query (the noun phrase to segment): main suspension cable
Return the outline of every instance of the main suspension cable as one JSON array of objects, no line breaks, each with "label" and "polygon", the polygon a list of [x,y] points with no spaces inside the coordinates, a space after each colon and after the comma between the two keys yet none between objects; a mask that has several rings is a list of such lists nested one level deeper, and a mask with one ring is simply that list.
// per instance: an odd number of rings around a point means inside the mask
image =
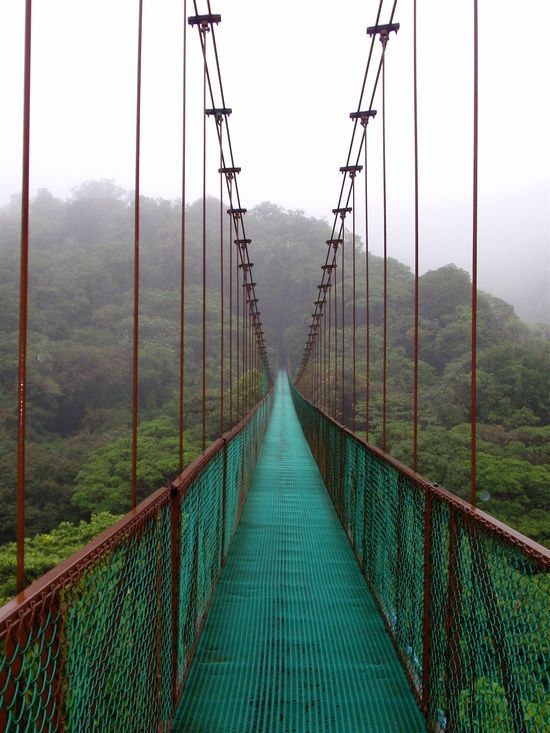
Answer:
[{"label": "main suspension cable", "polygon": [[[398,30],[399,24],[393,23],[397,0],[394,0],[390,16],[390,22],[384,26],[379,26],[378,22],[380,18],[383,0],[379,4],[375,26],[366,30],[371,36],[371,41],[365,73],[359,101],[359,110],[360,110],[366,87],[366,83],[371,65],[375,35],[385,28],[389,32]],[[374,116],[376,113],[372,108],[381,72],[382,63],[381,57],[373,86],[368,112],[364,113],[357,112],[350,115],[355,120],[347,158],[347,165],[350,164],[357,124],[362,115],[366,114]],[[298,385],[307,366],[311,349],[306,346],[295,380]],[[341,184],[337,210],[344,205],[345,178]],[[362,151],[365,136],[363,135],[360,141],[356,162],[358,164]],[[336,233],[337,215],[335,215],[331,235],[331,239],[335,237]],[[345,201],[345,207],[349,206],[351,195],[351,186],[349,187]],[[328,271],[323,268],[322,285],[325,281]],[[329,251],[325,260],[325,265],[329,264],[331,252]],[[324,304],[320,304],[316,308],[322,308]],[[334,261],[335,254],[331,257]]]}]

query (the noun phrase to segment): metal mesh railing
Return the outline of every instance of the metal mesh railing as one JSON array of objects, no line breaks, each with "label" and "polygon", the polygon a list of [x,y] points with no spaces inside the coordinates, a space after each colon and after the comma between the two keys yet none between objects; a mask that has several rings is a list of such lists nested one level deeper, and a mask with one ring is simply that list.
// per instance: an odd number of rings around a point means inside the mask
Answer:
[{"label": "metal mesh railing", "polygon": [[293,387],[292,392],[296,410],[337,512],[382,615],[431,731],[448,732],[550,733],[550,552],[441,488],[435,486],[360,439],[310,403]]},{"label": "metal mesh railing", "polygon": [[240,517],[271,408],[271,393],[245,420],[213,445],[171,485],[160,489],[136,509],[79,552],[29,587],[24,593],[0,610],[0,730],[13,732],[74,731],[120,732],[169,730],[174,710],[183,688],[212,594],[234,531]]}]

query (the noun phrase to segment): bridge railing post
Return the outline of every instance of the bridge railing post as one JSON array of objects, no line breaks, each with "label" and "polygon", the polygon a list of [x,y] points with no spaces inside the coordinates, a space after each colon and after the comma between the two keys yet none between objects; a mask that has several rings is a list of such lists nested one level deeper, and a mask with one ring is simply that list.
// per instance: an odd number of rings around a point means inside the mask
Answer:
[{"label": "bridge railing post", "polygon": [[424,549],[423,572],[423,613],[422,636],[422,680],[421,697],[423,713],[427,718],[429,711],[431,680],[431,635],[432,591],[432,531],[433,497],[432,492],[427,488],[424,497]]},{"label": "bridge railing post", "polygon": [[227,438],[223,437],[223,469],[222,492],[222,511],[221,544],[221,554],[220,567],[224,567],[226,556],[225,550],[226,532],[226,514],[227,492]]},{"label": "bridge railing post", "polygon": [[172,654],[172,697],[175,708],[179,696],[178,673],[178,642],[180,633],[179,624],[180,613],[179,602],[180,598],[181,550],[181,512],[182,497],[181,492],[173,483],[170,487],[171,507],[171,515],[170,520],[171,530],[171,606],[172,620],[171,624],[172,642],[171,646]]}]

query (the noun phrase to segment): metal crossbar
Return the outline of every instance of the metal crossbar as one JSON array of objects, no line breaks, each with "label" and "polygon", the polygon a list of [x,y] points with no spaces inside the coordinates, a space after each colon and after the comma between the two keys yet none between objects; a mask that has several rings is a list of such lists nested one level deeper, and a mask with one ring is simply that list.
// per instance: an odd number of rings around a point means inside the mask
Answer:
[{"label": "metal crossbar", "polygon": [[513,733],[537,733],[550,730],[550,551],[426,480],[359,438],[308,401],[293,386],[292,395],[302,427],[359,564],[375,598],[413,690],[431,731],[509,731]]},{"label": "metal crossbar", "polygon": [[216,582],[243,508],[271,408],[272,392],[238,425],[214,443],[170,485],[160,489],[94,541],[43,577],[0,610],[0,731],[138,731],[168,730],[185,682]]}]

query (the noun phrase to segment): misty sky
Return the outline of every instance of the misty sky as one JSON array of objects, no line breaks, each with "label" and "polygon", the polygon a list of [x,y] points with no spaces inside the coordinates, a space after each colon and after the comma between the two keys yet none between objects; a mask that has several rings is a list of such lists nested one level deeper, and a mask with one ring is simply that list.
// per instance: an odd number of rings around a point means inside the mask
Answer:
[{"label": "misty sky", "polygon": [[[337,3],[320,3],[313,0],[280,0],[276,3],[217,0],[211,9],[223,15],[217,34],[227,103],[233,110],[230,125],[237,164],[243,168],[240,184],[243,205],[250,207],[266,200],[331,221],[351,133],[349,113],[356,108],[368,50],[367,26],[375,22],[376,0],[341,0]],[[518,303],[526,293],[536,293],[548,310],[550,258],[549,203],[550,56],[546,34],[550,19],[549,0],[530,0],[521,6],[529,22],[519,20],[517,3],[510,0],[480,1],[480,286]],[[34,3],[32,103],[31,192],[44,187],[61,197],[87,178],[113,178],[122,188],[133,188],[134,125],[137,0],[51,0]],[[426,0],[419,2],[419,96],[422,271],[452,261],[469,271],[471,239],[472,99],[472,2],[448,3]],[[173,198],[180,196],[183,1],[144,0],[142,190],[145,195]],[[395,16],[402,29],[391,39],[387,53],[387,122],[388,128],[389,254],[412,264],[413,232],[412,85],[412,2],[400,1]],[[0,4],[0,87],[3,111],[0,138],[0,206],[20,189],[24,2],[4,0]],[[189,201],[200,196],[202,66],[197,32],[188,30],[189,67]],[[369,130],[373,203],[380,196],[380,125],[378,119]],[[371,251],[381,253],[380,214],[372,208]],[[212,124],[209,191],[216,196],[218,188]],[[386,0],[383,21],[387,21],[391,3]],[[199,12],[206,12],[206,2],[199,2]],[[321,242],[319,261],[326,251]]]}]

